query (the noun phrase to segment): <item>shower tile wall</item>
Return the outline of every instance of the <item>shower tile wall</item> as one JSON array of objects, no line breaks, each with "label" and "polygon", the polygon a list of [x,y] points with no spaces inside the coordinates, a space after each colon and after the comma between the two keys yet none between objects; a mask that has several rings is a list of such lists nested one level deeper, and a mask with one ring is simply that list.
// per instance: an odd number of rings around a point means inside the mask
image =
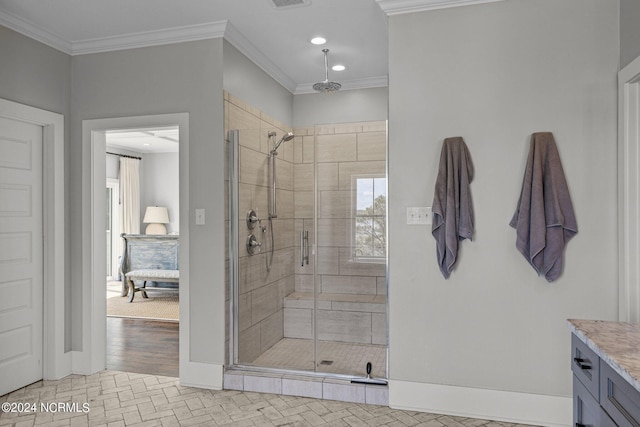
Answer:
[{"label": "shower tile wall", "polygon": [[[271,131],[277,132],[278,139],[291,128],[272,118],[230,94],[225,92],[224,102],[225,112],[225,130],[239,129],[239,208],[238,212],[239,248],[239,363],[251,363],[261,354],[284,337],[284,321],[283,310],[285,297],[294,292],[294,271],[293,266],[294,248],[293,161],[294,153],[292,144],[282,144],[278,150],[277,165],[278,188],[277,193],[278,218],[273,220],[275,250],[271,270],[267,272],[266,257],[271,244],[268,226],[268,159],[269,143],[267,134]],[[263,252],[256,255],[248,255],[245,244],[250,231],[262,244]],[[262,222],[251,231],[246,226],[246,213],[251,209],[255,209]],[[261,230],[260,225],[267,228],[266,233]]]},{"label": "shower tile wall", "polygon": [[[355,218],[353,178],[358,175],[386,175],[386,122],[377,121],[295,128],[294,133],[303,140],[294,144],[294,200],[296,237],[302,229],[308,230],[311,240],[313,235],[314,177],[314,151],[318,157],[316,174],[318,190],[318,290],[320,294],[317,303],[318,339],[323,340],[386,345],[386,266],[382,263],[363,262],[355,257],[352,246]],[[285,300],[285,338],[312,338],[313,280],[313,258],[308,266],[301,267],[298,253],[296,254],[295,277],[295,292]]]}]

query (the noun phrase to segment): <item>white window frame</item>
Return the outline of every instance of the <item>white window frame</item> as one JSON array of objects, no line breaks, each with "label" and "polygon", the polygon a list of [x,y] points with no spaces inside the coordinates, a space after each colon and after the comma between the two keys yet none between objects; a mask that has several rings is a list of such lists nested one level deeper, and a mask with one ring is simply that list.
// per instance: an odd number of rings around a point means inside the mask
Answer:
[{"label": "white window frame", "polygon": [[[385,178],[385,190],[387,177],[385,173],[371,173],[369,174],[360,174],[351,176],[351,183],[352,203],[351,210],[352,214],[351,223],[351,247],[352,249],[350,262],[357,263],[371,263],[382,264],[386,263],[387,255],[387,244],[384,245],[384,249],[385,253],[381,256],[358,256],[356,247],[357,219],[364,216],[360,215],[357,215],[358,198],[357,187],[357,183],[359,179],[376,179]],[[385,222],[387,221],[386,212],[379,216],[384,218]],[[368,217],[374,218],[377,216],[369,216]]]},{"label": "white window frame", "polygon": [[111,226],[112,231],[111,240],[111,244],[112,254],[111,252],[112,266],[111,271],[107,273],[107,280],[117,280],[119,269],[119,257],[121,253],[120,237],[119,232],[115,232],[112,230],[116,230],[120,231],[120,218],[121,212],[119,198],[119,179],[113,178],[107,178],[107,188],[111,188],[113,197],[112,201],[111,212],[112,223]]}]

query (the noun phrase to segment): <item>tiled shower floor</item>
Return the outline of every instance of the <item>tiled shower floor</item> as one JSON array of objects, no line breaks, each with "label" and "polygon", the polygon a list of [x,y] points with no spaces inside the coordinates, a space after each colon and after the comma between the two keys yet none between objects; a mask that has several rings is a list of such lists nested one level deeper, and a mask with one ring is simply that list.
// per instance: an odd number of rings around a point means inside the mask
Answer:
[{"label": "tiled shower floor", "polygon": [[[366,377],[366,362],[372,362],[372,378],[386,378],[386,347],[378,345],[355,344],[339,342],[318,341],[318,371],[322,372]],[[256,366],[296,370],[313,371],[314,361],[314,349],[312,340],[284,338],[256,359],[252,364]]]}]

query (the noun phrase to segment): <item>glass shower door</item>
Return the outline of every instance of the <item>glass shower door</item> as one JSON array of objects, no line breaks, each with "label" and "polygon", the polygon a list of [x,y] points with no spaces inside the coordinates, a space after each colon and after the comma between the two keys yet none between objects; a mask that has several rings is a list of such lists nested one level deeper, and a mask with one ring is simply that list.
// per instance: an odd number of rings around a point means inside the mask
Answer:
[{"label": "glass shower door", "polygon": [[386,173],[386,121],[376,122],[319,125],[314,128],[315,202],[316,266],[314,273],[316,352],[316,371],[360,377],[367,376],[367,364],[372,364],[371,376],[385,379],[387,366],[386,241],[386,202],[387,196]]},{"label": "glass shower door", "polygon": [[228,230],[229,256],[228,263],[230,320],[228,361],[232,365],[260,369],[366,377],[366,364],[371,363],[373,378],[386,378],[387,329],[386,300],[386,122],[365,122],[293,128],[295,137],[286,139],[287,130],[269,121],[231,96],[225,98],[228,132]]}]

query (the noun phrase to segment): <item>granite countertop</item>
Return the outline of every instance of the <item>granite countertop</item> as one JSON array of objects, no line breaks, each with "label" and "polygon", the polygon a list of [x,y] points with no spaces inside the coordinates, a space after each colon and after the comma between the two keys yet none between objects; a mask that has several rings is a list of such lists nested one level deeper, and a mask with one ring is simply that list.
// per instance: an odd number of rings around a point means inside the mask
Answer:
[{"label": "granite countertop", "polygon": [[633,323],[609,321],[587,320],[580,320],[568,319],[568,328],[603,360],[636,389],[640,392],[640,323]]}]

